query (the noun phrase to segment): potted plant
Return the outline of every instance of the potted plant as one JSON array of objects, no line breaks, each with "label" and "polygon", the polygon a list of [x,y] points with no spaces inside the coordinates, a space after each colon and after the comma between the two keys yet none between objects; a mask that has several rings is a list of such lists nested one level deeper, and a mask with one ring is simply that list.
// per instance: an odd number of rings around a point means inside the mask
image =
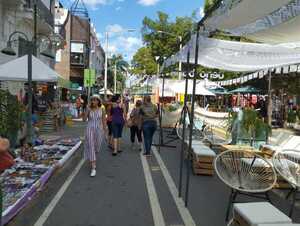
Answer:
[{"label": "potted plant", "polygon": [[16,144],[18,132],[21,126],[21,105],[18,101],[16,97],[12,95],[7,91],[0,90],[0,136],[6,137],[10,140],[12,147]]}]

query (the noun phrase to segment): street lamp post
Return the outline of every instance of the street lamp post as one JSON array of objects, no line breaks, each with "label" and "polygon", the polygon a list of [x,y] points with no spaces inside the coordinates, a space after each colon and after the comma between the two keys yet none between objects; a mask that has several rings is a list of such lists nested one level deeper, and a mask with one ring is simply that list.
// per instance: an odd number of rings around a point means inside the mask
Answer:
[{"label": "street lamp post", "polygon": [[130,32],[134,32],[137,30],[135,29],[128,29],[126,30],[115,32],[110,31],[112,32],[105,32],[106,47],[105,58],[105,67],[104,84],[104,91],[105,99],[107,99],[107,81],[108,77],[107,79],[108,73],[108,62],[109,46],[109,33],[119,33],[128,32],[132,33]]},{"label": "street lamp post", "polygon": [[[182,49],[183,45],[182,46],[183,37],[179,35],[174,34],[172,33],[159,30],[158,29],[157,33],[166,34],[171,36],[176,37],[180,44],[179,49],[180,50]],[[182,62],[180,59],[179,63],[178,72],[178,79],[181,80],[182,78]]]}]

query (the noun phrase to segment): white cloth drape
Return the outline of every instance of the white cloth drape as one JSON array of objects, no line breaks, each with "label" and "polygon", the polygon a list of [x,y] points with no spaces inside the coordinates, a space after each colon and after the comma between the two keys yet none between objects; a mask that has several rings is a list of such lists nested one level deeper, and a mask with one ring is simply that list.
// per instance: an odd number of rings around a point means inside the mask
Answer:
[{"label": "white cloth drape", "polygon": [[299,26],[300,16],[300,0],[241,0],[226,0],[214,13],[204,22],[206,29],[211,31],[216,30],[222,30],[234,35],[243,36],[259,42],[272,43],[299,42],[300,40]]},{"label": "white cloth drape", "polygon": [[[239,42],[219,40],[200,36],[199,41],[199,56],[197,64],[210,68],[216,68],[229,71],[249,72],[279,67],[287,65],[296,64],[300,63],[300,48],[292,48],[282,45],[277,45],[263,44]],[[187,62],[187,53],[190,48],[190,62],[195,64],[195,59],[196,35],[193,35],[188,44],[179,52],[166,60],[163,66],[166,67],[180,61]]]}]

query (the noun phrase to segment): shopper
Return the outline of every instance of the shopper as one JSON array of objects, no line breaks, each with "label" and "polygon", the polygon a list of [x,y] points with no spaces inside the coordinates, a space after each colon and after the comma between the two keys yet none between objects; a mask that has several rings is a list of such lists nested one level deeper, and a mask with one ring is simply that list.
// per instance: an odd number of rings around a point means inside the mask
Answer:
[{"label": "shopper", "polygon": [[109,148],[113,149],[113,145],[112,128],[112,96],[110,96],[107,101],[106,104],[106,120],[108,131],[107,137],[108,139],[108,144]]},{"label": "shopper", "polygon": [[151,97],[147,95],[144,99],[144,102],[141,107],[140,113],[142,116],[142,121],[143,121],[142,125],[142,129],[144,138],[144,146],[145,150],[144,155],[146,156],[150,156],[151,154],[151,148],[154,134],[157,128],[157,124],[158,110],[157,106],[155,105],[151,102]]},{"label": "shopper", "polygon": [[112,97],[113,106],[112,104],[112,108],[111,110],[112,120],[112,130],[114,142],[114,150],[112,154],[114,156],[116,156],[118,152],[121,153],[122,151],[120,147],[121,143],[123,128],[126,121],[127,116],[126,115],[126,111],[124,105],[121,101],[121,99],[119,95]]},{"label": "shopper", "polygon": [[142,103],[139,99],[136,103],[136,105],[133,109],[130,115],[130,128],[131,138],[132,148],[134,147],[135,139],[136,136],[137,138],[137,139],[139,143],[139,149],[141,152],[142,148],[142,128],[141,130],[142,122],[142,118],[140,112],[141,107]]},{"label": "shopper", "polygon": [[79,119],[81,114],[82,100],[80,96],[79,95],[76,100],[76,106],[77,112],[77,116]]},{"label": "shopper", "polygon": [[90,176],[95,178],[96,174],[96,153],[100,152],[100,151],[104,136],[105,136],[106,124],[105,112],[102,110],[101,105],[101,100],[99,96],[94,94],[91,98],[91,102],[89,107],[87,111],[84,116],[84,121],[88,120],[88,122],[85,137],[85,159],[89,160],[91,165],[91,172]]},{"label": "shopper", "polygon": [[8,139],[0,137],[0,175],[3,172],[7,169],[11,168],[15,163],[15,162],[12,155],[9,153],[10,143]]}]

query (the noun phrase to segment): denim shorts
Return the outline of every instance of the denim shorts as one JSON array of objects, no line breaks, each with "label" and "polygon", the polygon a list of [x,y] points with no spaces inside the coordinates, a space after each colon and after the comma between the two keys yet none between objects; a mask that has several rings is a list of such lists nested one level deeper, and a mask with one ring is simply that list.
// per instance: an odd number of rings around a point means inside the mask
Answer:
[{"label": "denim shorts", "polygon": [[112,125],[112,130],[113,138],[121,138],[122,136],[123,127],[123,123],[117,123],[113,122]]}]

